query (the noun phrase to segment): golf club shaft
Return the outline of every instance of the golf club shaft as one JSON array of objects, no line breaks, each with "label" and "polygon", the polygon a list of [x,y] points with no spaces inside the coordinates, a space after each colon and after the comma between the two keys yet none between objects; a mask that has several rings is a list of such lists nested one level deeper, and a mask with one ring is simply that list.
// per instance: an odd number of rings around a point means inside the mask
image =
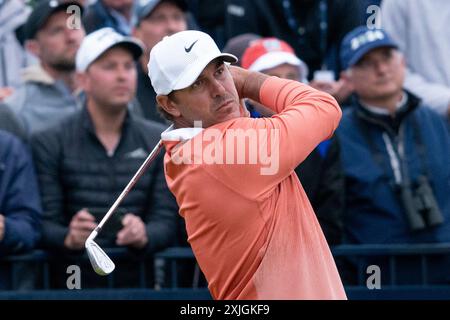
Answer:
[{"label": "golf club shaft", "polygon": [[[163,146],[162,140],[161,139],[135,174],[128,184],[108,211],[99,224],[93,232],[92,241],[101,230],[104,225],[116,209],[131,190],[140,178],[145,172],[148,167],[153,161],[156,157]],[[164,131],[167,131],[173,127],[171,126]]]}]

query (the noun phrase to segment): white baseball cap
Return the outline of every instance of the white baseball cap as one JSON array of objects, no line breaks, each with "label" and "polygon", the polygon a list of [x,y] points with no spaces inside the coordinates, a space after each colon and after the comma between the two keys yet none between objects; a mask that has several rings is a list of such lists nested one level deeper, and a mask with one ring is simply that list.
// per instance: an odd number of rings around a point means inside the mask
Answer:
[{"label": "white baseball cap", "polygon": [[294,49],[286,42],[282,40],[272,37],[267,38],[263,38],[252,41],[243,54],[241,63],[243,68],[253,71],[262,72],[265,70],[273,68],[283,64],[289,64],[298,67],[302,78],[300,81],[307,82],[308,68],[304,62],[296,56]]},{"label": "white baseball cap", "polygon": [[174,90],[180,90],[189,87],[196,80],[207,65],[213,60],[220,57],[227,62],[235,63],[239,60],[233,55],[221,52],[212,38],[207,33],[191,30],[179,32],[164,38],[157,44],[153,48],[150,53],[150,59],[148,65],[148,74],[155,92],[159,95],[167,95]]},{"label": "white baseball cap", "polygon": [[111,28],[103,28],[89,34],[84,38],[76,55],[76,71],[83,72],[87,70],[89,66],[105,52],[116,45],[122,45],[129,49],[136,61],[143,53],[143,44],[137,39],[124,36],[118,33]]}]

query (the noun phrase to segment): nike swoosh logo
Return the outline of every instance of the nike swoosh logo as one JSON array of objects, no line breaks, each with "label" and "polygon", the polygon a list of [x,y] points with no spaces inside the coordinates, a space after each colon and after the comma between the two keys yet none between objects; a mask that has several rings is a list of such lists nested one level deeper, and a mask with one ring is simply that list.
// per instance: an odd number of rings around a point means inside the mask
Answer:
[{"label": "nike swoosh logo", "polygon": [[187,49],[186,47],[184,48],[186,53],[188,53],[192,50],[193,46],[197,43],[198,40],[194,41]]}]

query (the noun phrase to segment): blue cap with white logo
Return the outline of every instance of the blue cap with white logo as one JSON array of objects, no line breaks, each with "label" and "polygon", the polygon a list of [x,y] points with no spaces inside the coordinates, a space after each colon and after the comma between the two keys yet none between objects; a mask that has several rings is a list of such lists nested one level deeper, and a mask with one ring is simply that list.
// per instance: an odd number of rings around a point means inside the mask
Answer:
[{"label": "blue cap with white logo", "polygon": [[344,38],[341,45],[340,58],[343,70],[345,70],[356,64],[365,54],[374,49],[382,47],[387,47],[398,48],[398,46],[383,29],[370,29],[364,26],[360,26],[348,33]]}]

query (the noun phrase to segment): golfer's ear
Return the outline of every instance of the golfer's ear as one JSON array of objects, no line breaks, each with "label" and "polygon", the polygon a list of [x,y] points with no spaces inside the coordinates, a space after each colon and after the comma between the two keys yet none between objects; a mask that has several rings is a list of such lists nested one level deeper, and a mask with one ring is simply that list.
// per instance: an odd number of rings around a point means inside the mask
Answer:
[{"label": "golfer's ear", "polygon": [[181,114],[176,105],[176,104],[169,96],[165,95],[158,95],[156,98],[157,102],[162,109],[169,114],[176,118],[181,116]]}]

